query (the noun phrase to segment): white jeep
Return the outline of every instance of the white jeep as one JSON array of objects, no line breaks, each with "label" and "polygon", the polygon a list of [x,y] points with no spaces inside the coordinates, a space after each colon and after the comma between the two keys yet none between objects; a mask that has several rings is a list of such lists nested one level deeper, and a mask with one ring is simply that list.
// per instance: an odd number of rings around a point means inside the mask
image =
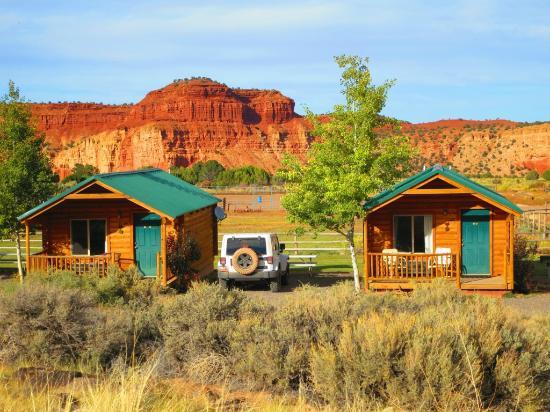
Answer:
[{"label": "white jeep", "polygon": [[271,292],[279,292],[281,285],[287,283],[289,272],[288,255],[284,254],[285,245],[279,242],[276,234],[268,233],[236,233],[224,235],[217,269],[219,282],[222,287],[229,288],[236,282],[261,281],[268,282]]}]

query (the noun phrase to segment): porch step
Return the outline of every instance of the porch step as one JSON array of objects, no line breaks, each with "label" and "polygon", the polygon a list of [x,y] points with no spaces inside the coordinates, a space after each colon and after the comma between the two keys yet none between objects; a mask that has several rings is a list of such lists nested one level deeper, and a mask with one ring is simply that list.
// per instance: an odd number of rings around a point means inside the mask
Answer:
[{"label": "porch step", "polygon": [[[507,286],[503,281],[503,276],[490,277],[492,278],[476,279],[477,280],[461,278],[461,290],[478,291],[476,290],[497,291],[506,291],[510,289]],[[376,290],[414,290],[418,284],[430,283],[432,280],[423,280],[419,279],[411,281],[389,280],[384,280],[370,281],[368,284],[368,288]],[[456,278],[447,278],[446,280],[456,284]]]}]

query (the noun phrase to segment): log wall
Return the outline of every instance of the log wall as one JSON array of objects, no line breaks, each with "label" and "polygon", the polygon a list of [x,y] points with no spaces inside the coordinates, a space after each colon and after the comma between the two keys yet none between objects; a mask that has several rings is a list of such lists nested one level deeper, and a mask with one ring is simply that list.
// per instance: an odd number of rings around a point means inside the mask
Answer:
[{"label": "log wall", "polygon": [[195,263],[195,268],[199,271],[201,275],[205,275],[213,271],[213,266],[214,258],[217,253],[217,221],[214,215],[214,205],[197,211],[186,214],[182,217],[183,223],[183,232],[196,240],[201,251],[201,259]]}]

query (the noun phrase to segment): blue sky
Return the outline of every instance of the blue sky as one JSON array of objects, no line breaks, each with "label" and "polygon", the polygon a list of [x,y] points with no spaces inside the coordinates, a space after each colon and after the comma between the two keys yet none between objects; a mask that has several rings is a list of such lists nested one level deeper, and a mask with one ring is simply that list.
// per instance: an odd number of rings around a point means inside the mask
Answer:
[{"label": "blue sky", "polygon": [[374,79],[378,82],[391,78],[398,80],[390,94],[385,113],[398,118],[418,122],[449,118],[505,118],[521,121],[550,120],[550,1],[405,1],[285,1],[138,1],[100,0],[88,1],[0,0],[0,82],[4,91],[12,78],[31,101],[98,101],[106,103],[137,102],[150,90],[162,87],[176,78],[207,76],[232,86],[277,89],[294,99],[299,113],[305,104],[316,112],[326,112],[340,100],[339,72],[332,58],[339,53],[369,56]]}]

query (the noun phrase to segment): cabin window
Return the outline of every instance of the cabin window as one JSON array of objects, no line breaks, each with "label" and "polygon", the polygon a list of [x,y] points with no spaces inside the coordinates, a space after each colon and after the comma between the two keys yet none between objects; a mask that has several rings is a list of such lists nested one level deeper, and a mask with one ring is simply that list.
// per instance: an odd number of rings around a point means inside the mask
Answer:
[{"label": "cabin window", "polygon": [[71,221],[71,250],[73,255],[101,255],[106,253],[106,221],[98,219],[78,219]]},{"label": "cabin window", "polygon": [[402,215],[394,217],[394,244],[396,249],[400,252],[423,253],[432,253],[432,216],[428,215]]}]

